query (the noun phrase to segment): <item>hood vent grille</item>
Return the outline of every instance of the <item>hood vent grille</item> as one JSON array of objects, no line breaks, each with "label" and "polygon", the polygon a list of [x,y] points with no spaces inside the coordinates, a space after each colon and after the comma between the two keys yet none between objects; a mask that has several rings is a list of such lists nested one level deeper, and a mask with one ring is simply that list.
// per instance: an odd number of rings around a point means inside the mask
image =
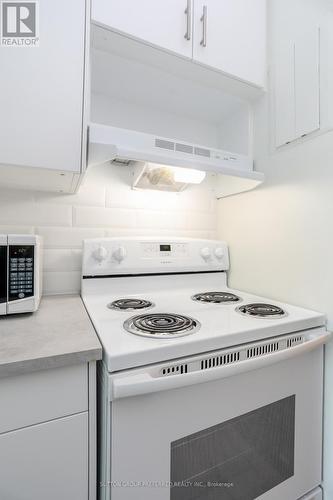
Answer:
[{"label": "hood vent grille", "polygon": [[176,143],[175,146],[176,151],[185,153],[189,154],[193,154],[193,147],[189,145],[186,144]]},{"label": "hood vent grille", "polygon": [[228,350],[226,349],[220,351],[211,356],[193,357],[193,360],[184,363],[165,366],[159,370],[157,376],[185,375],[189,372],[202,371],[215,368],[222,366],[230,365],[262,356],[272,355],[276,352],[292,348],[307,341],[304,335],[294,335],[290,336],[279,337],[268,342],[260,342],[241,347],[237,350],[233,349]]},{"label": "hood vent grille", "polygon": [[194,149],[194,153],[195,155],[205,157],[210,158],[211,154],[210,150],[204,148],[196,147]]},{"label": "hood vent grille", "polygon": [[178,143],[159,138],[155,138],[155,147],[166,150],[171,151],[184,153],[202,157],[209,158],[212,156],[211,150],[204,148],[200,147],[196,147],[190,144],[182,143]]},{"label": "hood vent grille", "polygon": [[157,147],[163,149],[170,150],[174,151],[175,145],[175,143],[173,142],[162,139],[155,139],[155,147]]}]

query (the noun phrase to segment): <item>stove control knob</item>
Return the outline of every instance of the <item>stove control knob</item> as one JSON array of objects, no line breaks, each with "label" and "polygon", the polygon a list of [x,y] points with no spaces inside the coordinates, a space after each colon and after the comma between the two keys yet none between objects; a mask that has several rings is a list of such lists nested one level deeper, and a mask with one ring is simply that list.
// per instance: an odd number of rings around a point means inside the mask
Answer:
[{"label": "stove control knob", "polygon": [[221,247],[217,247],[214,252],[215,256],[218,260],[222,260],[224,257],[224,249]]},{"label": "stove control knob", "polygon": [[126,255],[126,249],[122,246],[121,246],[114,250],[112,255],[115,260],[119,263],[120,263],[125,259]]},{"label": "stove control knob", "polygon": [[207,247],[205,247],[201,249],[200,254],[202,258],[206,261],[210,260],[211,256],[211,252],[209,248]]},{"label": "stove control knob", "polygon": [[101,263],[103,261],[107,258],[108,253],[105,247],[101,246],[100,246],[94,250],[93,253],[93,258],[97,261]]}]

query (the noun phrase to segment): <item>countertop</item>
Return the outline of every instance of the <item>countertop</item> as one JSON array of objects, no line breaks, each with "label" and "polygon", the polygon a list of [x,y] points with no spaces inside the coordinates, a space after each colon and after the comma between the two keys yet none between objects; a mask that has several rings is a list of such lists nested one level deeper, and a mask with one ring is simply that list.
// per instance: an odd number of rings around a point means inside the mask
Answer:
[{"label": "countertop", "polygon": [[47,296],[42,298],[39,309],[35,313],[0,316],[0,377],[20,374],[45,369],[98,360],[102,358],[102,349],[100,343],[80,297],[76,295],[62,295],[60,296]]}]

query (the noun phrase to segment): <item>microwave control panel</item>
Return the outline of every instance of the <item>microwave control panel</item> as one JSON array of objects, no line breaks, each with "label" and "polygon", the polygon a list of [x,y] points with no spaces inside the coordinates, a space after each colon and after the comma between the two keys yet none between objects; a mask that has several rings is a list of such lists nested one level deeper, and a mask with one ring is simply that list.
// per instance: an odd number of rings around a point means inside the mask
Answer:
[{"label": "microwave control panel", "polygon": [[7,301],[7,245],[1,245],[0,243],[0,303],[6,303]]},{"label": "microwave control panel", "polygon": [[11,245],[9,248],[9,273],[8,300],[11,301],[34,296],[34,245],[27,245],[21,246]]}]

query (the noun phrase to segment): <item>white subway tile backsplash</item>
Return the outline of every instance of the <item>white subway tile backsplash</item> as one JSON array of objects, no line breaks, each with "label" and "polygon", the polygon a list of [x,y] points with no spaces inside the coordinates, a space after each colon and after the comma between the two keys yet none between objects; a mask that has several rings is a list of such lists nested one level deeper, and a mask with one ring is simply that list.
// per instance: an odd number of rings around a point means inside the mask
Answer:
[{"label": "white subway tile backsplash", "polygon": [[217,205],[212,189],[212,180],[209,176],[201,186],[193,186],[181,193],[170,193],[164,192],[131,190],[131,172],[129,168],[104,165],[99,167],[91,167],[78,194],[70,195],[11,190],[0,191],[0,233],[36,233],[44,237],[44,294],[50,294],[79,292],[81,273],[81,254],[82,240],[88,238],[135,236],[177,236],[214,239],[217,235]]},{"label": "white subway tile backsplash", "polygon": [[187,213],[187,228],[191,230],[192,229],[199,230],[203,228],[207,229],[208,230],[214,230],[214,227],[215,229],[217,223],[216,214],[212,213],[197,212],[193,217],[191,213]]},{"label": "white subway tile backsplash", "polygon": [[10,226],[4,225],[0,225],[0,234],[33,234],[34,230],[33,226],[26,226],[14,225]]},{"label": "white subway tile backsplash", "polygon": [[183,228],[185,229],[186,227],[187,216],[186,212],[182,212],[172,213],[167,210],[161,211],[142,210],[137,212],[137,227],[149,228],[157,230],[162,229],[170,229],[175,230]]},{"label": "white subway tile backsplash", "polygon": [[0,189],[0,206],[7,203],[12,203],[21,204],[34,201],[34,193],[28,190],[5,189]]},{"label": "white subway tile backsplash", "polygon": [[95,206],[105,206],[105,187],[102,185],[97,185],[94,183],[89,183],[87,179],[81,186],[79,192],[75,194],[47,193],[42,192],[36,193],[34,198],[37,203],[42,204],[46,204],[53,203],[51,204],[72,205]]},{"label": "white subway tile backsplash", "polygon": [[46,204],[42,206],[35,202],[19,203],[14,203],[8,202],[5,204],[1,202],[0,211],[0,225],[15,225],[16,222],[19,225],[30,225],[34,226],[39,225],[66,226],[70,226],[72,222],[72,210],[70,206],[66,206],[50,204]]},{"label": "white subway tile backsplash", "polygon": [[80,289],[81,275],[80,271],[66,271],[64,272],[44,272],[43,279],[43,294],[47,295],[60,294],[64,294],[79,293]]},{"label": "white subway tile backsplash", "polygon": [[48,226],[46,227],[37,227],[35,232],[43,237],[44,245],[45,248],[74,248],[81,249],[83,239],[103,237],[105,233],[104,229],[81,228],[71,227],[56,227]]},{"label": "white subway tile backsplash", "polygon": [[137,219],[135,210],[124,209],[120,208],[114,208],[84,207],[80,206],[74,208],[73,226],[100,227],[132,227],[136,226]]},{"label": "white subway tile backsplash", "polygon": [[44,249],[44,271],[80,271],[81,267],[82,254],[81,250],[67,249]]},{"label": "white subway tile backsplash", "polygon": [[106,230],[105,235],[107,237],[116,237],[145,236],[152,236],[171,237],[175,236],[176,237],[208,239],[217,239],[217,231],[200,231],[190,230],[192,231],[181,229],[182,230],[170,229],[166,230],[164,229],[138,228],[136,229],[128,229]]}]

